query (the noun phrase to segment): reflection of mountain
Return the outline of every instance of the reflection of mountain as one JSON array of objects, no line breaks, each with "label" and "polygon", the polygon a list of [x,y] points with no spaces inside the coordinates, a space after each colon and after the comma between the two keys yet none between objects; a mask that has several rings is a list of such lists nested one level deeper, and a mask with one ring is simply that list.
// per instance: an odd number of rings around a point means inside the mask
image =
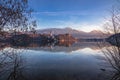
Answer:
[{"label": "reflection of mountain", "polygon": [[[23,46],[16,46],[12,44],[6,43],[2,43],[3,45],[2,44],[0,50],[1,48],[1,50],[7,47],[20,48],[25,49],[23,48],[30,50],[36,50],[41,51],[39,50],[43,51],[58,52],[70,52],[80,50],[86,48],[90,48],[94,50],[96,50],[100,49],[98,45],[98,42],[77,42],[67,41],[65,42],[53,43],[49,44],[51,43],[46,44],[48,43],[44,44],[39,43],[41,44],[37,43],[30,43],[30,44],[26,46],[27,45]],[[110,45],[108,43],[104,43],[104,44],[105,45],[100,47],[105,47]]]},{"label": "reflection of mountain", "polygon": [[103,36],[103,32],[97,30],[93,30],[93,31],[86,33],[88,32],[79,31],[74,29],[68,28],[62,28],[64,29],[60,28],[49,28],[51,29],[37,30],[37,33],[47,33],[47,34],[51,32],[53,32],[53,34],[64,34],[68,33],[72,35],[73,37],[80,38],[98,38],[105,37],[107,36]]},{"label": "reflection of mountain", "polygon": [[1,50],[7,47],[10,47],[11,45],[7,43],[0,43],[0,50]]},{"label": "reflection of mountain", "polygon": [[[40,51],[38,50],[44,51],[57,52],[70,52],[80,50],[86,48],[90,48],[94,50],[97,50],[101,48],[98,47],[98,43],[96,42],[76,42],[78,43],[66,44],[70,46],[58,45],[60,44],[54,45],[53,44],[49,45],[41,46],[37,44],[31,43],[28,47],[27,45],[26,49],[32,50],[36,50]],[[106,47],[107,46],[109,45],[106,43],[106,46],[105,45],[104,43],[104,46],[100,46],[102,47]],[[21,48],[25,48],[23,47],[18,47]]]}]

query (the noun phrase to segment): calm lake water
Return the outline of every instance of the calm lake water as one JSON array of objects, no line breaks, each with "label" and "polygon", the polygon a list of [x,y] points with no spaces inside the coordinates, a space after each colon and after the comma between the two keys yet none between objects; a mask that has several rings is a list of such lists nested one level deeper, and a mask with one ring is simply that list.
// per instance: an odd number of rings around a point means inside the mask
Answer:
[{"label": "calm lake water", "polygon": [[[8,46],[2,49],[1,48],[0,65],[0,80],[110,80],[114,74],[112,73],[113,71],[110,65],[107,61],[104,54],[102,53],[100,48],[97,45],[97,43],[89,43],[91,42],[86,43],[82,42],[84,43],[75,43],[71,45],[67,46],[57,46],[57,45],[53,47],[54,46],[42,46],[40,47],[36,45],[29,46],[25,48],[23,47],[12,47]],[[106,47],[105,45],[103,48]]]}]

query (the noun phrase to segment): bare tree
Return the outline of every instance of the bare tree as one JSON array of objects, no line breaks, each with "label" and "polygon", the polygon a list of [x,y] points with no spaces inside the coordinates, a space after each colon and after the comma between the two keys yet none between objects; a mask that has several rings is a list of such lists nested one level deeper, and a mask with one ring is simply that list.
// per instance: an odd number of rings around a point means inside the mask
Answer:
[{"label": "bare tree", "polygon": [[27,31],[29,27],[27,26],[31,24],[30,23],[29,21],[31,20],[27,19],[31,17],[30,14],[32,11],[29,7],[28,9],[28,0],[0,0],[0,31],[5,30],[7,29],[12,31],[13,29],[13,32],[16,28],[16,31],[23,31],[27,29]]},{"label": "bare tree", "polygon": [[35,26],[36,27],[37,27],[36,22],[37,21],[33,21],[32,23],[32,27],[30,27],[30,31],[34,34],[36,34]]},{"label": "bare tree", "polygon": [[120,4],[119,0],[117,0],[118,5],[119,4],[117,7],[117,5],[113,7],[112,8],[110,11],[110,15],[109,19],[104,26],[104,30],[108,33],[113,35],[111,36],[106,40],[112,44],[114,43],[116,45],[112,45],[109,47],[107,47],[102,50],[106,58],[109,62],[113,68],[114,69],[117,71],[113,77],[112,76],[112,80],[120,80],[120,8],[118,6],[120,6]]}]

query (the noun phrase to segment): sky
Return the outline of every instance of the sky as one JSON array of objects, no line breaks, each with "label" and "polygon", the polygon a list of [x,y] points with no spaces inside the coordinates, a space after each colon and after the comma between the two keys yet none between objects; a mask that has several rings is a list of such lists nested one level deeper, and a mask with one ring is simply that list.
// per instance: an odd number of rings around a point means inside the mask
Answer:
[{"label": "sky", "polygon": [[101,28],[105,21],[105,16],[106,18],[109,14],[109,10],[115,2],[115,0],[29,0],[29,6],[35,11],[32,14],[33,18],[37,21],[38,29],[55,28],[64,28],[69,27],[77,30],[81,30],[84,31],[89,32],[93,30],[99,30],[103,29]]}]

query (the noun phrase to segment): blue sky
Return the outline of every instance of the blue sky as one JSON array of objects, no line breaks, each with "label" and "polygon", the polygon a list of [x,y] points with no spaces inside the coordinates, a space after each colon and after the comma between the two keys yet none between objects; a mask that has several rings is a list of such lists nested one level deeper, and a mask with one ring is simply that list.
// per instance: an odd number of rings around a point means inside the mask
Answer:
[{"label": "blue sky", "polygon": [[29,5],[33,10],[34,8],[34,12],[32,13],[33,17],[37,20],[38,26],[39,29],[52,28],[61,28],[70,27],[78,30],[82,30],[88,32],[94,29],[101,29],[102,23],[104,22],[104,18],[108,16],[108,12],[111,7],[115,2],[114,1],[116,0],[29,0]]}]

